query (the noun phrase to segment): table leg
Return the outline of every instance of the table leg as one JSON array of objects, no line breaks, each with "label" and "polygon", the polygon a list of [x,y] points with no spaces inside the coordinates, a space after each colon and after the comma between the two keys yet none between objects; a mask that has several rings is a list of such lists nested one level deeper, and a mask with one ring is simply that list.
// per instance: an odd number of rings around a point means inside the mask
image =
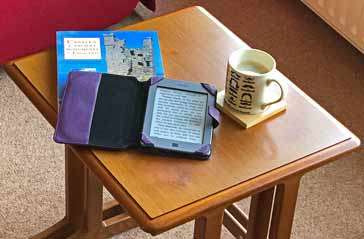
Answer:
[{"label": "table leg", "polygon": [[86,169],[83,164],[72,151],[70,147],[66,146],[65,149],[65,196],[66,210],[65,217],[60,221],[51,227],[40,233],[32,237],[33,239],[56,238],[64,238],[68,237],[77,232],[83,223],[84,210],[85,190]]},{"label": "table leg", "polygon": [[247,234],[248,220],[249,222],[248,216],[235,204],[233,204],[228,207],[227,208],[224,213],[223,224],[230,233],[236,237],[234,238],[239,238],[239,239],[243,238],[247,238]]},{"label": "table leg", "polygon": [[94,239],[103,238],[107,238],[104,234],[103,220],[103,197],[102,199],[103,191],[102,192],[103,186],[101,182],[90,170],[86,169],[86,174],[85,172],[84,179],[85,184],[84,190],[83,213],[82,215],[83,219],[82,224],[79,224],[77,232],[68,237],[70,239],[74,239],[83,238],[87,239],[90,238]]},{"label": "table leg", "polygon": [[249,217],[247,233],[247,239],[266,239],[268,234],[273,203],[273,200],[275,188],[274,187],[259,193],[252,196],[250,208],[249,213]]},{"label": "table leg", "polygon": [[296,176],[296,177],[286,180],[281,184],[277,186],[275,195],[274,204],[270,229],[269,236],[270,239],[289,239],[290,237],[293,222],[296,203],[300,181],[300,176]]},{"label": "table leg", "polygon": [[103,186],[101,182],[90,170],[86,170],[88,171],[87,179],[86,196],[87,194],[86,201],[86,222],[85,222],[87,229],[87,235],[91,238],[96,238],[98,234],[102,231],[103,227],[102,228],[103,214]]},{"label": "table leg", "polygon": [[71,239],[86,238],[90,238],[94,239],[101,238],[107,238],[138,226],[134,219],[130,217],[127,213],[117,207],[121,207],[116,202],[111,205],[107,204],[103,206],[103,187],[102,183],[92,171],[86,168],[82,162],[72,150],[70,146],[66,146],[65,159],[65,174],[66,182],[65,187],[66,215],[62,220],[44,231],[32,237],[32,239],[44,239],[67,238]]},{"label": "table leg", "polygon": [[223,220],[224,213],[224,209],[217,209],[195,220],[194,237],[194,239],[218,239],[220,238]]}]

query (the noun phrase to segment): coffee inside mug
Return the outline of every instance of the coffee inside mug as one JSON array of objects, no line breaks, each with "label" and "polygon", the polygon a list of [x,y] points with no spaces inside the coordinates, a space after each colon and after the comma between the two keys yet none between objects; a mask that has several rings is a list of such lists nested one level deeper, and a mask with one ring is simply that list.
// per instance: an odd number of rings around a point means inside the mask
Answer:
[{"label": "coffee inside mug", "polygon": [[265,52],[260,50],[254,49],[242,49],[232,53],[229,58],[229,63],[232,68],[240,73],[248,75],[262,75],[266,74],[275,69],[276,65],[275,61],[272,56]]}]

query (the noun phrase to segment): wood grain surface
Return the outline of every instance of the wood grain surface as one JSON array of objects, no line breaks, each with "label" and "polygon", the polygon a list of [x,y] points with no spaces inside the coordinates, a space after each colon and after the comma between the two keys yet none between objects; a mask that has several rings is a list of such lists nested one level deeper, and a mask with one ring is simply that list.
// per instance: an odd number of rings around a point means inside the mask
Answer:
[{"label": "wood grain surface", "polygon": [[[342,131],[313,105],[292,88],[288,86],[288,110],[277,117],[253,128],[248,130],[244,130],[229,118],[223,116],[222,123],[214,132],[213,153],[209,161],[195,161],[188,159],[153,156],[132,150],[123,152],[95,151],[96,155],[105,166],[147,213],[150,217],[154,218],[235,185],[281,166],[348,139],[350,135]],[[227,60],[229,55],[233,50],[243,47],[248,47],[243,42],[234,40],[230,34],[226,34],[226,29],[218,25],[198,9],[194,11],[186,11],[172,17],[160,18],[135,25],[131,29],[146,29],[157,30],[159,34],[162,53],[167,77],[214,84],[220,89],[224,88]]]},{"label": "wood grain surface", "polygon": [[[244,130],[229,118],[223,116],[221,125],[214,131],[213,152],[209,161],[200,161],[181,158],[163,157],[141,153],[135,150],[127,150],[118,152],[99,150],[94,151],[95,155],[152,219],[156,217],[213,194],[286,164],[350,138],[349,133],[338,129],[337,125],[320,112],[317,106],[310,103],[289,85],[287,98],[288,110],[280,115],[249,130]],[[158,31],[165,70],[167,77],[214,84],[220,90],[224,88],[227,60],[230,53],[236,49],[249,47],[243,42],[238,40],[214,19],[203,11],[196,9],[192,11],[184,11],[174,15],[159,18],[137,24],[127,28],[135,30],[154,30]],[[16,64],[28,78],[33,79],[34,87],[38,88],[44,97],[50,100],[52,107],[56,107],[55,95],[56,97],[55,81],[56,77],[54,51],[17,61]],[[45,62],[53,62],[52,67],[46,67],[38,63],[41,59]]]}]

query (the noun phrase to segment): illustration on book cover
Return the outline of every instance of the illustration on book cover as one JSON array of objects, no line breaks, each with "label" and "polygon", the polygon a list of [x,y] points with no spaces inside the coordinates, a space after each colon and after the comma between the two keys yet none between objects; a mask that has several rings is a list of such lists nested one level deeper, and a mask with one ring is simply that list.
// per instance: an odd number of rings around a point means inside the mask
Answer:
[{"label": "illustration on book cover", "polygon": [[119,39],[115,37],[113,33],[109,34],[104,34],[104,42],[106,50],[106,58],[108,63],[107,70],[109,73],[121,75],[129,75],[137,77],[138,80],[142,81],[147,80],[154,75],[153,56],[153,50],[152,41],[151,37],[148,37],[143,40],[143,46],[140,48],[128,48],[126,45],[126,39]]},{"label": "illustration on book cover", "polygon": [[154,76],[164,76],[164,73],[157,32],[153,31],[61,31],[57,33],[57,49],[58,83],[58,95],[59,103],[61,102],[66,81],[69,72],[73,70],[92,71],[128,76],[134,76],[140,81],[145,81]]}]

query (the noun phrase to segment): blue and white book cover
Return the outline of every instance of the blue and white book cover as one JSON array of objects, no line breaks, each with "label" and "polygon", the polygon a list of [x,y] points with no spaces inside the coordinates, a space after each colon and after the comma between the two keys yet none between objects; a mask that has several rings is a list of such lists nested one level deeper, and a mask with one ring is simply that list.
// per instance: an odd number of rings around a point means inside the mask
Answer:
[{"label": "blue and white book cover", "polygon": [[145,81],[154,76],[164,76],[164,72],[157,31],[59,31],[56,36],[57,40],[57,60],[58,82],[58,101],[61,102],[68,74],[71,70],[92,71],[130,76],[134,76],[140,81]]}]

